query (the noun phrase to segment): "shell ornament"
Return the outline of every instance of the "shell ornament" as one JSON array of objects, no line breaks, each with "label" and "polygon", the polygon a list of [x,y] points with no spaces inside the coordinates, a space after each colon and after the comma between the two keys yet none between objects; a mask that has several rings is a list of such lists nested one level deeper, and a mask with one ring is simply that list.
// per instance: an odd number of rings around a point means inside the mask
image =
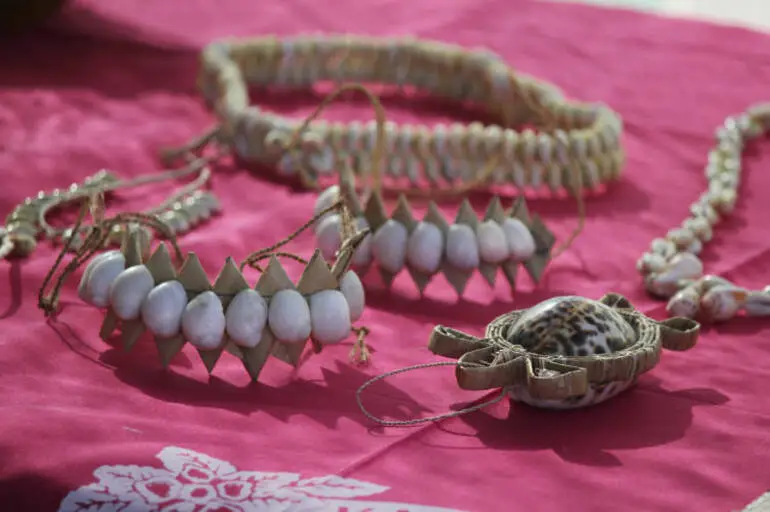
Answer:
[{"label": "shell ornament", "polygon": [[[407,270],[418,289],[422,294],[435,276],[442,273],[460,298],[473,274],[477,272],[482,275],[490,287],[494,287],[500,270],[513,291],[519,267],[523,267],[535,282],[539,282],[550,260],[555,237],[537,214],[530,214],[524,197],[517,198],[507,210],[498,196],[492,198],[483,216],[479,219],[467,198],[462,201],[454,221],[447,221],[435,202],[429,201],[424,219],[417,219],[405,194],[399,195],[395,209],[388,215],[382,195],[378,192],[372,193],[363,205],[359,202],[352,184],[343,180],[340,186],[330,187],[320,196],[315,208],[317,213],[341,196],[345,198],[359,226],[371,228],[371,234],[365,240],[352,262],[353,268],[363,276],[372,265],[377,269],[384,283],[389,287],[400,272]],[[341,234],[341,219],[339,215],[329,215],[316,225],[316,240],[325,258],[331,259],[340,246]]]},{"label": "shell ornament", "polygon": [[456,374],[458,384],[462,389],[475,390],[505,388],[512,400],[547,409],[572,409],[598,404],[619,394],[634,385],[640,375],[652,369],[659,361],[662,348],[680,351],[688,350],[695,345],[701,326],[689,318],[676,317],[660,322],[650,319],[638,311],[622,296],[613,293],[605,295],[600,301],[574,296],[552,298],[525,310],[512,311],[495,319],[487,326],[484,338],[478,338],[444,326],[437,326],[432,333],[429,348],[434,354],[459,359]]},{"label": "shell ornament", "polygon": [[250,286],[232,259],[227,259],[214,283],[210,283],[205,270],[194,253],[188,253],[179,267],[175,266],[165,244],[160,244],[152,254],[141,244],[138,231],[125,235],[121,251],[108,251],[93,258],[83,273],[78,294],[86,303],[106,311],[99,336],[107,342],[117,330],[126,351],[130,351],[146,331],[153,335],[161,363],[166,368],[187,342],[194,346],[210,374],[222,355],[226,351],[239,358],[252,379],[256,381],[270,355],[297,368],[308,341],[312,342],[314,352],[319,353],[324,346],[337,344],[355,332],[352,323],[363,313],[365,297],[361,281],[348,267],[363,234],[355,235],[333,264],[326,263],[318,250],[307,263],[296,286],[274,254],[254,287]]}]

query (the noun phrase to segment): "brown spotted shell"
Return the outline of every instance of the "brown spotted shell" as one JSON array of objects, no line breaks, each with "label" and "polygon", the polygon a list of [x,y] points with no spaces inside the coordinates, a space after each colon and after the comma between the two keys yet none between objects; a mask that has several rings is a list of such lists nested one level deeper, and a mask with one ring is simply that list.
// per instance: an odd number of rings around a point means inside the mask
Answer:
[{"label": "brown spotted shell", "polygon": [[529,352],[546,355],[583,356],[614,353],[630,346],[636,341],[636,332],[628,322],[614,309],[598,301],[576,296],[565,296],[550,299],[535,305],[520,316],[508,329],[507,341],[516,345],[520,345]]}]

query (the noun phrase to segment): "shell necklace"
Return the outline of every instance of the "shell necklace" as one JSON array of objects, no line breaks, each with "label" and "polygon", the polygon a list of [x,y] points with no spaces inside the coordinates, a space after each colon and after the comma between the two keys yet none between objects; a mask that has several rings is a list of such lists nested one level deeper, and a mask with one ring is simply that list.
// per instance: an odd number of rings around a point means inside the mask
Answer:
[{"label": "shell necklace", "polygon": [[726,321],[742,314],[754,317],[770,316],[770,285],[759,291],[740,287],[721,277],[704,274],[704,267],[698,256],[704,245],[712,239],[714,226],[734,209],[742,171],[741,154],[746,143],[766,133],[770,127],[770,103],[754,105],[744,113],[729,117],[716,131],[716,145],[709,153],[705,173],[709,187],[690,208],[691,215],[678,227],[672,229],[662,238],[653,239],[649,250],[637,261],[637,269],[643,276],[646,289],[654,296],[668,299],[667,310],[670,315],[701,319],[714,322]]},{"label": "shell necklace", "polygon": [[[621,117],[605,105],[569,102],[554,85],[512,71],[499,56],[485,49],[470,50],[444,43],[406,38],[374,38],[345,36],[304,36],[278,39],[271,37],[213,42],[203,50],[198,84],[220,121],[223,135],[242,161],[272,165],[283,176],[298,176],[306,186],[317,187],[319,178],[332,177],[339,159],[354,160],[353,170],[358,176],[367,174],[373,160],[378,128],[373,121],[366,124],[317,121],[307,123],[269,113],[249,105],[248,86],[278,86],[309,89],[322,82],[376,83],[396,87],[403,92],[423,91],[431,95],[481,107],[502,120],[502,126],[478,123],[428,126],[389,123],[385,126],[387,149],[383,188],[394,191],[405,178],[411,188],[450,190],[462,183],[486,184],[490,179],[519,189],[547,187],[554,191],[569,191],[576,166],[586,186],[597,187],[619,177],[624,154],[620,146]],[[302,132],[297,150],[288,151],[288,142],[299,127]],[[482,170],[491,157],[500,157],[498,165],[485,174]],[[529,124],[546,129],[539,133],[527,128],[518,132],[515,127]]]},{"label": "shell necklace", "polygon": [[[49,213],[58,208],[80,202],[93,196],[113,193],[119,190],[157,184],[161,182],[173,181],[194,176],[193,180],[177,189],[160,204],[141,213],[155,216],[174,233],[183,233],[221,210],[219,200],[205,188],[212,174],[209,165],[212,157],[189,158],[186,165],[178,169],[168,170],[124,180],[118,178],[110,171],[102,170],[87,178],[81,183],[74,183],[64,190],[41,191],[34,197],[27,198],[6,217],[4,226],[0,226],[0,260],[12,257],[26,257],[31,255],[37,247],[38,239],[41,235],[56,244],[66,246],[68,250],[74,252],[80,249],[94,226],[83,223],[63,228],[53,227],[48,221]],[[149,246],[152,233],[147,227],[135,222],[114,225],[109,235],[104,241],[105,245],[119,245],[127,233],[136,231],[143,245]]]}]

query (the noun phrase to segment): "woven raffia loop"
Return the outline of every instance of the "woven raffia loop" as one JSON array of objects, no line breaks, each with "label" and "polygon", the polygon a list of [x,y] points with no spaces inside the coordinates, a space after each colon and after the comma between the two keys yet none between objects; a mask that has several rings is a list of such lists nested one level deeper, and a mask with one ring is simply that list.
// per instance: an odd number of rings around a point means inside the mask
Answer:
[{"label": "woven raffia loop", "polygon": [[[304,123],[251,106],[248,91],[251,86],[307,89],[324,82],[356,84],[375,83],[399,87],[413,87],[439,97],[482,106],[499,120],[500,125],[487,125],[477,122],[432,128],[420,125],[388,124],[386,169],[381,190],[404,192],[401,173],[405,163],[411,191],[443,193],[489,185],[490,179],[514,185],[517,189],[549,187],[553,190],[576,193],[578,182],[594,188],[619,178],[625,158],[621,143],[622,119],[606,105],[569,101],[556,86],[510,68],[500,56],[484,49],[473,50],[440,42],[407,38],[379,38],[323,35],[319,36],[304,35],[286,38],[264,37],[215,41],[202,50],[198,86],[221,123],[220,139],[244,162],[274,165],[282,176],[297,175],[304,187],[317,188],[321,178],[334,176],[334,162],[341,158],[351,160],[355,174],[365,179],[371,172],[370,162],[376,159],[372,141],[383,126],[308,119]],[[484,164],[499,159],[486,173]],[[537,129],[522,128],[525,124]]]},{"label": "woven raffia loop", "polygon": [[609,294],[601,299],[602,303],[614,308],[635,331],[636,342],[628,348],[609,354],[572,357],[535,354],[507,341],[509,331],[527,310],[513,311],[494,319],[487,327],[484,339],[476,338],[443,326],[435,327],[429,347],[433,353],[458,360],[456,375],[459,386],[464,389],[475,390],[524,386],[532,396],[547,400],[558,400],[585,395],[591,385],[632,380],[651,369],[658,363],[662,349],[687,350],[696,343],[700,328],[698,323],[689,319],[677,317],[661,322],[652,320],[633,308],[625,298],[616,294]]}]

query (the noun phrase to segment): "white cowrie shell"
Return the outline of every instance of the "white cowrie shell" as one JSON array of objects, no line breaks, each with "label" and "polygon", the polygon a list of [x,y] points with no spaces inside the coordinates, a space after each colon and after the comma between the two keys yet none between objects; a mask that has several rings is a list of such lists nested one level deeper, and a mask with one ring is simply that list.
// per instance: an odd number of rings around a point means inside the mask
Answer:
[{"label": "white cowrie shell", "polygon": [[748,295],[744,304],[743,303],[743,308],[747,315],[756,317],[763,316],[770,316],[770,294],[765,292],[752,291]]},{"label": "white cowrie shell", "polygon": [[318,291],[310,296],[310,310],[312,330],[311,334],[314,339],[323,344],[335,344],[347,338],[351,331],[350,308],[343,293],[337,290],[330,290]]},{"label": "white cowrie shell", "polygon": [[374,234],[372,244],[373,256],[381,268],[388,272],[395,274],[401,270],[405,264],[407,249],[407,243],[409,235],[404,225],[392,219],[390,219],[380,226]]},{"label": "white cowrie shell", "polygon": [[349,307],[350,313],[350,318],[352,322],[357,321],[363,313],[365,306],[365,291],[362,283],[358,275],[353,271],[347,271],[343,276],[340,282],[340,290],[345,297]]},{"label": "white cowrie shell", "polygon": [[318,226],[316,234],[317,238],[317,244],[324,258],[329,262],[334,259],[341,244],[341,238],[342,220],[339,214],[331,214],[323,219]]},{"label": "white cowrie shell", "polygon": [[516,218],[506,218],[502,224],[502,228],[505,234],[511,259],[518,261],[525,261],[532,257],[536,250],[536,243],[528,227],[520,220]]},{"label": "white cowrie shell", "polygon": [[695,285],[698,291],[701,296],[713,288],[720,285],[729,286],[735,287],[735,285],[729,281],[721,277],[714,275],[709,274],[702,277],[696,281]]},{"label": "white cowrie shell", "polygon": [[148,268],[143,265],[137,265],[128,268],[121,272],[112,283],[109,290],[110,298],[110,306],[115,315],[122,320],[133,320],[140,317],[142,305],[154,286],[154,279]]},{"label": "white cowrie shell", "polygon": [[703,265],[698,257],[690,253],[678,253],[669,260],[665,268],[657,274],[658,280],[669,282],[685,280],[693,280],[702,277],[703,271]]},{"label": "white cowrie shell", "polygon": [[[320,212],[330,207],[339,200],[340,194],[340,189],[338,185],[333,185],[324,190],[318,197],[315,203],[313,213],[314,216],[320,214]],[[316,222],[318,227],[322,220],[332,213],[330,212]]]},{"label": "white cowrie shell", "polygon": [[650,274],[644,279],[645,289],[653,295],[664,298],[669,298],[675,295],[680,290],[694,283],[694,281],[686,279],[680,280],[670,280],[662,278],[656,274]]},{"label": "white cowrie shell", "polygon": [[676,293],[669,301],[666,308],[668,313],[672,316],[678,316],[692,319],[696,316],[699,310],[701,296],[699,294],[696,286],[692,285]]},{"label": "white cowrie shell", "polygon": [[487,263],[498,264],[508,259],[510,255],[508,248],[508,243],[503,228],[495,220],[488,220],[479,224],[476,231],[479,247],[479,253],[481,260]]},{"label": "white cowrie shell", "polygon": [[279,341],[287,343],[299,343],[309,339],[311,332],[311,319],[309,306],[304,297],[296,290],[287,289],[278,292],[270,299],[268,307],[268,325],[275,336]]},{"label": "white cowrie shell", "polygon": [[[357,268],[363,268],[370,264],[372,260],[372,236],[370,233],[361,241],[352,257],[352,265]],[[362,216],[355,219],[356,229],[359,231],[369,228],[368,221]]]},{"label": "white cowrie shell", "polygon": [[78,295],[80,299],[86,302],[90,302],[90,298],[88,292],[88,282],[93,271],[100,261],[120,253],[120,251],[108,251],[95,256],[88,264],[85,269],[81,278],[78,289]]},{"label": "white cowrie shell", "polygon": [[187,305],[182,316],[182,330],[187,341],[200,350],[213,350],[220,346],[225,333],[226,322],[221,299],[212,291],[206,291],[194,297]]},{"label": "white cowrie shell", "polygon": [[666,260],[662,255],[655,253],[647,252],[637,261],[636,268],[642,275],[655,274],[662,271],[666,265]]},{"label": "white cowrie shell", "polygon": [[122,253],[115,251],[95,264],[89,276],[85,294],[90,304],[99,307],[107,307],[109,304],[109,288],[112,283],[125,268],[125,258]]},{"label": "white cowrie shell", "polygon": [[440,229],[436,225],[429,222],[419,222],[410,235],[407,244],[407,259],[411,267],[420,272],[428,274],[432,274],[438,271],[441,261],[443,253],[443,234]]},{"label": "white cowrie shell", "polygon": [[448,263],[453,267],[462,271],[470,271],[478,267],[480,260],[479,251],[475,233],[472,227],[464,224],[454,224],[449,227],[447,234],[446,247],[446,258]]},{"label": "white cowrie shell", "polygon": [[142,319],[148,330],[155,335],[162,338],[170,338],[178,334],[181,328],[181,321],[187,302],[187,294],[182,284],[175,280],[162,283],[154,287],[148,295],[142,305]]},{"label": "white cowrie shell", "polygon": [[695,234],[690,230],[686,228],[676,228],[669,231],[666,236],[667,239],[675,244],[678,249],[683,249],[687,247],[692,243],[695,238]]},{"label": "white cowrie shell", "polygon": [[703,242],[707,242],[711,240],[713,230],[707,219],[703,217],[693,217],[685,220],[682,226],[690,230]]},{"label": "white cowrie shell", "polygon": [[268,310],[268,303],[257,291],[250,289],[244,289],[237,293],[228,306],[225,316],[226,331],[228,335],[236,345],[251,348],[256,347],[263,337],[264,328],[267,324]]},{"label": "white cowrie shell", "polygon": [[660,238],[659,238],[652,241],[651,246],[651,252],[659,254],[665,259],[670,258],[675,255],[677,251],[676,246],[672,241]]}]

